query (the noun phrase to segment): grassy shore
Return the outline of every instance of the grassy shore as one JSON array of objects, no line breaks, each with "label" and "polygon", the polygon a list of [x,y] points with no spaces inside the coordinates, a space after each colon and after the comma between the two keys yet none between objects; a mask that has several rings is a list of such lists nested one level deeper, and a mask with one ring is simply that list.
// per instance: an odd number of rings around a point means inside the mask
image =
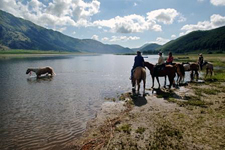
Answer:
[{"label": "grassy shore", "polygon": [[[119,98],[121,102],[111,102],[112,107],[103,105],[102,111],[98,113],[97,117],[88,124],[87,131],[79,138],[70,143],[66,148],[75,149],[101,149],[105,150],[112,149],[151,149],[155,150],[162,149],[177,149],[181,150],[186,149],[201,149],[203,150],[214,149],[218,150],[225,149],[225,86],[224,63],[224,56],[210,55],[204,55],[205,60],[213,62],[216,69],[213,78],[207,78],[204,83],[190,83],[186,86],[182,86],[171,90],[166,89],[156,90],[151,94],[145,97],[134,96],[130,93],[122,94]],[[187,61],[197,60],[198,56],[194,56],[188,55]],[[147,92],[152,93],[152,90]]]}]

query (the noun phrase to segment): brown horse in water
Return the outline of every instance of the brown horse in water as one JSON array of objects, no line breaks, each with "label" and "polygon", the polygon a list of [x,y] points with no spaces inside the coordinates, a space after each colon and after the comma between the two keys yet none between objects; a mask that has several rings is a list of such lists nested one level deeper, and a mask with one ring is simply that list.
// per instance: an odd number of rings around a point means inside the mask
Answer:
[{"label": "brown horse in water", "polygon": [[168,76],[170,83],[169,88],[171,88],[172,84],[174,84],[175,71],[175,67],[171,65],[166,65],[164,69],[163,70],[159,70],[157,73],[157,76],[154,75],[154,65],[148,62],[145,62],[144,64],[150,71],[150,73],[152,77],[152,89],[154,86],[154,77],[156,77],[157,81],[159,85],[158,89],[159,87],[160,89],[160,85],[158,77],[165,77],[164,88],[166,85],[166,76]]},{"label": "brown horse in water", "polygon": [[38,79],[42,74],[48,74],[46,75],[50,74],[51,76],[56,75],[51,67],[47,66],[48,67],[36,68],[28,68],[26,72],[26,74],[29,74],[31,72],[35,72],[37,76]]},{"label": "brown horse in water", "polygon": [[137,84],[138,88],[137,90],[139,95],[140,85],[140,83],[143,79],[143,96],[145,95],[145,91],[146,77],[146,72],[145,68],[141,67],[137,67],[137,69],[136,67],[133,74],[132,83],[132,91],[134,95],[136,92],[136,86]]}]

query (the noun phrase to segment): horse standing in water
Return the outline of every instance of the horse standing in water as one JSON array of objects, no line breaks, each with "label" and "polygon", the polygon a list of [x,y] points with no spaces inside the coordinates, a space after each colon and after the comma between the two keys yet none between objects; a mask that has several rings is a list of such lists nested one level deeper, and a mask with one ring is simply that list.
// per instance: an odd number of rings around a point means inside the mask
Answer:
[{"label": "horse standing in water", "polygon": [[41,68],[28,68],[26,72],[26,74],[29,74],[31,72],[35,72],[37,76],[38,79],[42,74],[50,74],[51,76],[55,75],[55,74],[52,68],[50,67],[43,67]]},{"label": "horse standing in water", "polygon": [[158,71],[156,76],[154,75],[153,71],[154,73],[154,65],[148,62],[145,62],[144,64],[150,71],[150,73],[152,77],[152,89],[154,86],[154,77],[156,77],[157,81],[159,86],[158,88],[160,88],[159,78],[157,77],[165,77],[164,88],[166,85],[166,76],[168,76],[170,83],[169,88],[171,88],[172,84],[176,83],[174,82],[175,72],[175,67],[174,67],[171,65],[166,65],[164,69],[159,71]]},{"label": "horse standing in water", "polygon": [[140,85],[140,83],[143,79],[143,96],[145,95],[145,91],[146,79],[146,72],[145,68],[141,67],[137,67],[137,69],[136,67],[133,74],[132,83],[132,91],[134,95],[136,92],[136,86],[137,84],[138,88],[137,90],[139,95]]}]

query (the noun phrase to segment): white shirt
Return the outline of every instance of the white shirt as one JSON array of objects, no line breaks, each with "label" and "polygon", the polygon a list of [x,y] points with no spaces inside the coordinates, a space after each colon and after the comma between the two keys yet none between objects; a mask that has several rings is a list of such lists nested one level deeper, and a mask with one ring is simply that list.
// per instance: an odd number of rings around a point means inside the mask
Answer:
[{"label": "white shirt", "polygon": [[162,56],[160,56],[158,60],[158,61],[157,65],[161,65],[164,64],[164,60]]}]

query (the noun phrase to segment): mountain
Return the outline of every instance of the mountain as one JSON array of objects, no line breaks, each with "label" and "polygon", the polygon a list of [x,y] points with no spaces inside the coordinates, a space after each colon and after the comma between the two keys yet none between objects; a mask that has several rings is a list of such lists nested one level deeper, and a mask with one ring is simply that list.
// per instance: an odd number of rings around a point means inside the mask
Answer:
[{"label": "mountain", "polygon": [[143,45],[140,49],[140,51],[154,51],[161,47],[161,45],[154,43],[150,43],[152,44],[147,44]]},{"label": "mountain", "polygon": [[175,40],[173,40],[165,44],[164,44],[161,48],[157,49],[165,52],[171,51],[175,53],[181,53],[200,52],[206,52],[211,53],[220,52],[225,52],[225,26],[222,27],[206,31],[194,31]]},{"label": "mountain", "polygon": [[118,45],[112,45],[104,44],[98,41],[89,39],[79,39],[70,37],[63,34],[57,31],[52,31],[54,30],[44,28],[24,19],[18,18],[4,11],[0,10],[0,48],[18,49],[41,50],[50,50],[61,51],[80,52],[103,53],[127,53],[132,52],[132,50]]}]

